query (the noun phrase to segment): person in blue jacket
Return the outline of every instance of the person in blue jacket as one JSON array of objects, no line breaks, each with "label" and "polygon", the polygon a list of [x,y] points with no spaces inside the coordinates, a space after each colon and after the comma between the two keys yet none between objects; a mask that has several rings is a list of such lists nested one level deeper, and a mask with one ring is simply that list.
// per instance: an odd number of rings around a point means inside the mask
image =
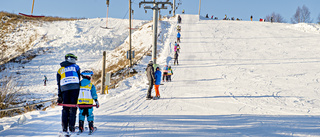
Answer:
[{"label": "person in blue jacket", "polygon": [[177,36],[177,42],[181,43],[180,42],[180,39],[181,35],[178,31]]},{"label": "person in blue jacket", "polygon": [[[80,90],[77,104],[82,105],[92,105],[95,100],[96,106],[96,108],[99,108],[98,96],[97,95],[95,86],[90,81],[93,75],[93,71],[89,70],[88,70],[81,72],[82,79],[80,82]],[[94,118],[93,111],[93,107],[79,107],[79,131],[81,134],[84,130],[84,121],[86,116],[87,118],[90,132],[93,132],[94,128],[93,124]]]},{"label": "person in blue jacket", "polygon": [[155,77],[155,86],[156,98],[160,98],[159,87],[161,83],[161,72],[159,67],[156,68]]},{"label": "person in blue jacket", "polygon": [[[69,53],[65,55],[65,59],[66,60],[61,63],[60,64],[61,68],[58,71],[56,77],[57,77],[58,93],[58,98],[57,102],[59,103],[68,104],[77,104],[78,96],[80,88],[80,67],[76,64],[77,56],[71,53]],[[63,106],[62,113],[62,128],[64,133],[68,132],[68,127],[70,132],[75,132],[75,127],[77,107],[69,107]]]}]

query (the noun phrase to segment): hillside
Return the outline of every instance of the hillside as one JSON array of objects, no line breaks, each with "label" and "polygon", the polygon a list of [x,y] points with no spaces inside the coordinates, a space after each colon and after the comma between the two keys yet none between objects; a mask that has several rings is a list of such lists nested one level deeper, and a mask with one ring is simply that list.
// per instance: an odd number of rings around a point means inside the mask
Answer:
[{"label": "hillside", "polygon": [[[195,15],[182,15],[181,50],[179,58],[179,65],[173,65],[173,44],[176,38],[176,18],[161,22],[160,32],[158,64],[162,67],[167,64],[172,66],[174,75],[171,82],[165,82],[160,88],[161,100],[145,100],[147,88],[147,80],[143,70],[151,56],[147,56],[133,69],[140,70],[138,74],[119,83],[116,89],[109,90],[109,94],[105,95],[99,94],[100,108],[94,109],[95,123],[98,129],[93,136],[224,136],[320,136],[318,131],[320,106],[319,91],[319,83],[320,71],[318,66],[320,61],[319,32],[319,25],[303,24],[286,24],[262,22],[210,20],[201,20]],[[36,64],[44,64],[46,69],[39,68],[40,72],[53,75],[58,68],[58,63],[62,60],[61,56],[69,51],[78,54],[80,66],[99,66],[99,57],[89,48],[94,48],[88,43],[98,43],[103,41],[93,36],[100,35],[99,31],[94,33],[86,30],[99,23],[100,19],[90,19],[80,22],[69,22],[48,24],[48,26],[59,26],[52,31],[48,31],[48,35],[52,32],[59,30],[61,35],[48,44],[54,47],[54,53],[37,57],[28,65],[41,66]],[[56,136],[61,129],[61,107],[48,108],[47,111],[34,111],[21,116],[0,119],[3,129],[0,133],[1,136]],[[138,40],[142,45],[151,43],[150,27],[143,27],[139,37],[134,38],[133,42],[142,37],[146,38]],[[54,88],[54,76],[51,76],[49,88]],[[38,85],[34,86],[29,85],[25,87],[41,90]],[[36,76],[35,72],[30,70],[29,76]],[[89,55],[82,51],[92,51]],[[65,30],[66,26],[75,26]],[[26,120],[17,120],[21,117]],[[36,82],[41,82],[39,77]],[[117,31],[121,27],[112,30]],[[87,41],[91,42],[82,44]]]}]

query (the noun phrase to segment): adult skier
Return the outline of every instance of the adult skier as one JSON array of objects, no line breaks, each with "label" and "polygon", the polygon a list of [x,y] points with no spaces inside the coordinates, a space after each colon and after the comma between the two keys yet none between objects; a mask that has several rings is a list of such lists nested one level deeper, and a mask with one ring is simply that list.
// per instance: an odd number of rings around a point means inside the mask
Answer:
[{"label": "adult skier", "polygon": [[160,97],[159,88],[161,81],[161,72],[159,67],[156,68],[155,77],[155,85],[154,85],[155,87],[156,97],[154,98],[159,99]]},{"label": "adult skier", "polygon": [[[60,64],[61,68],[58,70],[57,74],[58,96],[58,103],[69,104],[77,104],[78,97],[80,86],[80,67],[76,64],[77,56],[71,53],[65,55],[65,59],[66,60],[61,63]],[[64,133],[68,135],[68,127],[70,132],[75,132],[75,125],[77,108],[75,107],[69,107],[63,106],[62,113],[62,128]]]},{"label": "adult skier", "polygon": [[[89,70],[88,70],[81,72],[82,79],[80,82],[80,90],[77,104],[84,105],[92,105],[93,103],[94,100],[97,108],[99,108],[98,96],[97,95],[95,86],[90,81],[93,75],[93,71]],[[87,117],[90,133],[91,133],[95,130],[93,124],[94,119],[93,112],[93,107],[82,107],[84,108],[79,107],[79,133],[82,133],[84,130],[84,123],[85,117]]]},{"label": "adult skier", "polygon": [[151,95],[152,88],[155,83],[154,70],[153,63],[154,62],[150,60],[147,66],[146,70],[147,74],[145,75],[147,75],[149,87],[147,93],[146,99],[152,99],[153,97]]},{"label": "adult skier", "polygon": [[181,19],[182,20],[180,15],[178,15],[178,23],[181,23]]},{"label": "adult skier", "polygon": [[178,62],[178,55],[179,57],[178,52],[175,52],[174,57],[174,66],[177,62],[177,65],[179,65]]},{"label": "adult skier", "polygon": [[181,35],[179,31],[177,34],[177,42],[181,43],[180,42],[180,39]]}]

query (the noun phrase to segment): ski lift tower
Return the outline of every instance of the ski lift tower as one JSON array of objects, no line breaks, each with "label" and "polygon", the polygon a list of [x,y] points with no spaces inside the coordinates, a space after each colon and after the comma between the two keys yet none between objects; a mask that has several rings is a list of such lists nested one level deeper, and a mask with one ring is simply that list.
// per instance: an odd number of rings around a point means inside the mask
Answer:
[{"label": "ski lift tower", "polygon": [[[172,9],[173,6],[171,2],[168,1],[170,0],[166,0],[166,2],[156,2],[156,0],[150,1],[145,1],[145,0],[139,3],[139,7],[140,9],[142,4],[144,5],[145,12],[147,8],[148,9],[152,9],[153,11],[153,39],[152,56],[152,60],[154,64],[156,64],[157,54],[157,37],[158,19],[158,11],[162,9],[166,9],[168,8],[164,5],[168,4],[172,7],[170,8]],[[147,4],[152,4],[152,8],[151,6],[145,6]],[[169,13],[171,13],[171,11],[170,9]],[[161,7],[158,6],[161,5]]]}]

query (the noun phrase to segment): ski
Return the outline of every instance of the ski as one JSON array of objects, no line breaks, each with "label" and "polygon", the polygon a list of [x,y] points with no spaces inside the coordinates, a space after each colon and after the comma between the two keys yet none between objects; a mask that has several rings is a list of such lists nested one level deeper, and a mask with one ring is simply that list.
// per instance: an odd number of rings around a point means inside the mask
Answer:
[{"label": "ski", "polygon": [[94,127],[94,129],[89,131],[89,134],[87,135],[92,135],[97,129],[97,127]]},{"label": "ski", "polygon": [[78,130],[77,135],[79,135],[86,131],[88,131],[88,127],[85,127],[83,131],[81,132],[80,128],[79,131]]},{"label": "ski", "polygon": [[63,132],[61,130],[58,137],[70,137],[72,135],[68,132]]}]

